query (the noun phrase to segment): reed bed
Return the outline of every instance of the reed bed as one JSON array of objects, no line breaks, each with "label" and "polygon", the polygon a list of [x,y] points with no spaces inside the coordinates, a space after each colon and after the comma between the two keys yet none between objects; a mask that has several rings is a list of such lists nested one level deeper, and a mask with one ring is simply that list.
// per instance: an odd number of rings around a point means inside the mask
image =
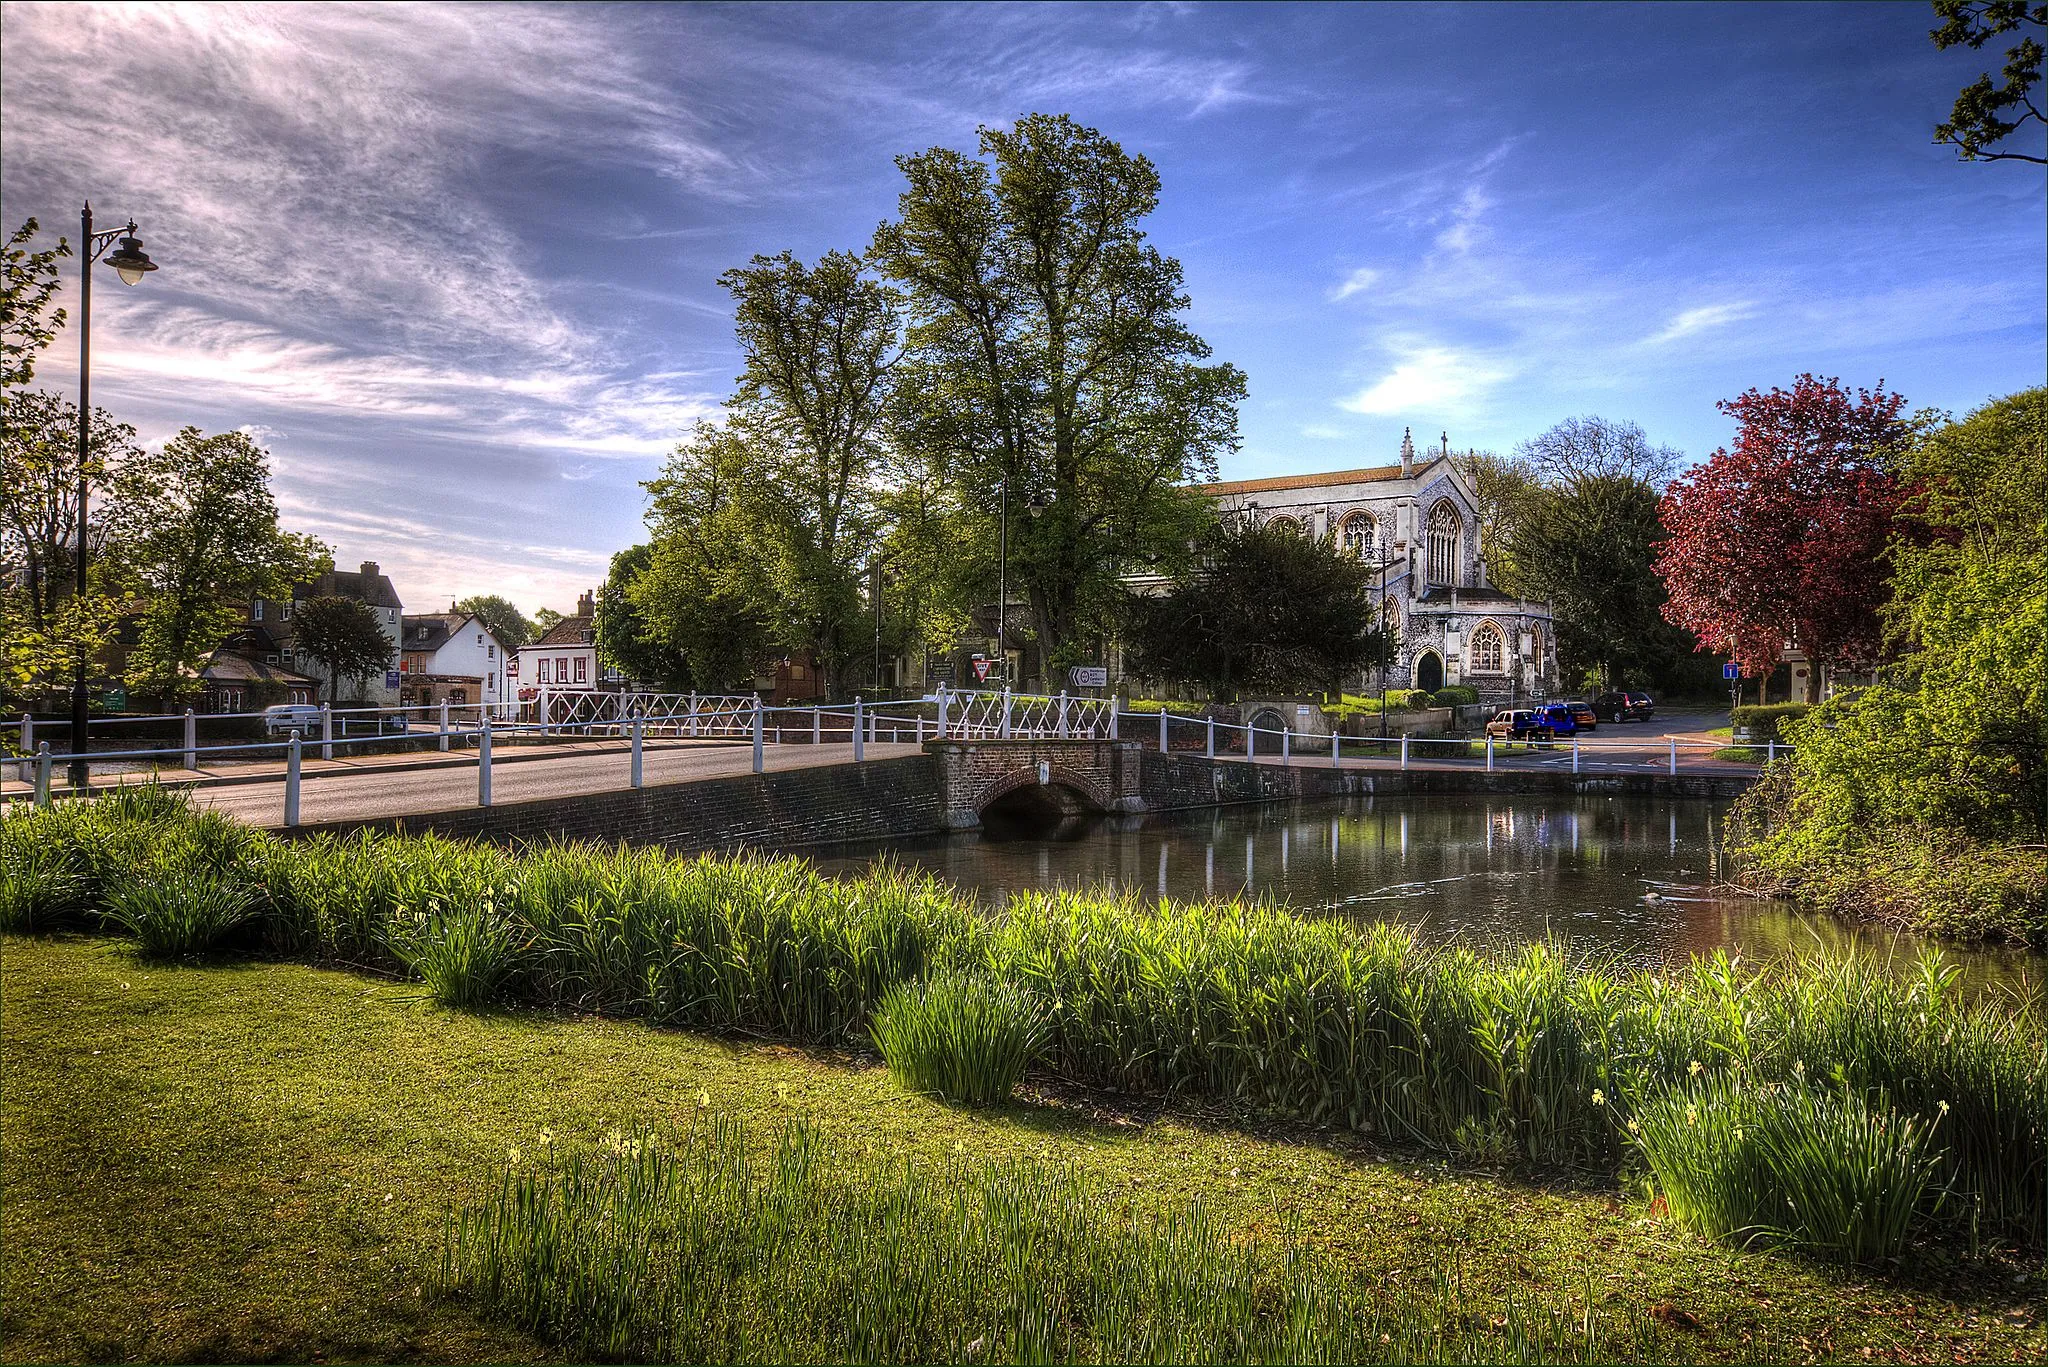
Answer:
[{"label": "reed bed", "polygon": [[615,1134],[602,1146],[506,1173],[496,1194],[450,1219],[440,1286],[552,1338],[576,1358],[641,1361],[1050,1362],[1567,1362],[1655,1357],[1654,1337],[1644,1323],[1509,1295],[1480,1315],[1447,1276],[1434,1289],[1397,1298],[1345,1276],[1286,1232],[1263,1242],[1236,1235],[1194,1203],[1150,1215],[1119,1208],[1067,1166],[957,1159],[937,1170],[832,1152],[799,1122],[757,1149],[736,1125],[710,1118],[676,1138]]},{"label": "reed bed", "polygon": [[[1827,1084],[1881,1117],[1930,1128],[1928,1182],[1912,1202],[1915,1227],[2048,1247],[2048,1026],[2035,1004],[1965,999],[1938,954],[1907,971],[1864,957],[1753,969],[1717,953],[1666,973],[1626,972],[1539,944],[1502,957],[1426,947],[1402,930],[1306,919],[1265,906],[1165,904],[1100,892],[1027,893],[986,914],[940,882],[889,868],[831,880],[798,859],[686,858],[651,849],[563,843],[511,851],[420,836],[270,838],[146,788],[0,819],[0,908],[7,929],[116,928],[120,887],[192,879],[254,895],[252,920],[219,928],[220,942],[417,978],[448,1005],[545,1004],[793,1040],[856,1046],[870,1039],[891,990],[956,973],[978,974],[1043,1024],[1029,1064],[1090,1087],[1224,1100],[1265,1114],[1364,1131],[1480,1161],[1621,1170],[1644,1163],[1644,1116],[1686,1090],[1724,1083],[1749,1089]],[[1836,1148],[1853,1142],[1849,1103],[1814,1122],[1836,1127]],[[204,950],[197,933],[176,952]]]}]

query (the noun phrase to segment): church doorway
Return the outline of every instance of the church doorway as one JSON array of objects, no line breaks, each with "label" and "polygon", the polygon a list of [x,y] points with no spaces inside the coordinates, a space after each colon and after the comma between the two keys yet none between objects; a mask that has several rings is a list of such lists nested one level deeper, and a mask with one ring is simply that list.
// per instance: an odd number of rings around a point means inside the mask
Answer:
[{"label": "church doorway", "polygon": [[1431,650],[1422,654],[1417,660],[1415,673],[1416,687],[1432,694],[1443,688],[1444,670],[1442,658]]}]

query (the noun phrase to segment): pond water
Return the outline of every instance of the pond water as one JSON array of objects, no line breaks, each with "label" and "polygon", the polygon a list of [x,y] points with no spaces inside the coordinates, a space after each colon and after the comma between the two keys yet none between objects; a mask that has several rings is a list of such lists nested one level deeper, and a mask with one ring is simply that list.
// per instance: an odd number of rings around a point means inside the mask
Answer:
[{"label": "pond water", "polygon": [[[1408,923],[1429,940],[1497,948],[1550,937],[1584,953],[1649,967],[1724,948],[1751,961],[1851,947],[1910,960],[1921,943],[1913,937],[1800,911],[1793,905],[1715,893],[1726,802],[1629,797],[1474,796],[1453,798],[1348,798],[1099,820],[1038,837],[983,832],[802,851],[828,871],[852,870],[884,858],[929,871],[993,901],[1023,889],[1109,885],[1178,900],[1255,896],[1302,912]],[[2001,981],[2038,995],[2045,961],[2020,951],[1950,946],[1971,981],[1983,985]]]}]

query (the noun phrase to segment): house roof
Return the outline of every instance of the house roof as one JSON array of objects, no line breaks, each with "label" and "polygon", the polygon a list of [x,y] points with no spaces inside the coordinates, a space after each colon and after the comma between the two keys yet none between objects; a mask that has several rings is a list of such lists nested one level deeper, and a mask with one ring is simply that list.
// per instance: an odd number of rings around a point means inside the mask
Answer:
[{"label": "house roof", "polygon": [[[1403,479],[1402,467],[1398,464],[1349,470],[1211,483],[1194,486],[1195,491],[1217,497],[1244,494],[1298,490],[1333,485],[1371,483]],[[1439,456],[1431,460],[1418,460],[1408,477],[1419,476],[1444,458]]]},{"label": "house roof", "polygon": [[554,647],[588,645],[594,641],[594,616],[579,614],[561,619],[535,642],[530,643],[530,647]]},{"label": "house roof", "polygon": [[471,614],[454,612],[423,614],[406,614],[402,619],[401,649],[408,651],[436,651],[471,620]]},{"label": "house roof", "polygon": [[358,571],[334,571],[320,576],[309,584],[296,587],[293,594],[295,599],[331,596],[353,598],[375,607],[401,609],[402,604],[389,578],[380,572],[375,562],[364,562]]},{"label": "house roof", "polygon": [[216,652],[200,671],[200,677],[208,682],[223,683],[258,683],[276,685],[313,687],[317,682],[310,677],[265,661],[261,657],[238,650],[225,648]]}]

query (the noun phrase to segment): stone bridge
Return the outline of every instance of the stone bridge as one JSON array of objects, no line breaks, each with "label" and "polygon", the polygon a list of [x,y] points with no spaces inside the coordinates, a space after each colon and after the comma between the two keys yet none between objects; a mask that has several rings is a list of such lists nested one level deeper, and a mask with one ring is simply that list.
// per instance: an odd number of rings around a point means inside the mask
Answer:
[{"label": "stone bridge", "polygon": [[924,750],[936,760],[942,822],[947,829],[972,829],[992,817],[1039,823],[1088,814],[1145,811],[1142,790],[1144,743],[1137,741],[1083,739],[977,739],[928,741]]}]

